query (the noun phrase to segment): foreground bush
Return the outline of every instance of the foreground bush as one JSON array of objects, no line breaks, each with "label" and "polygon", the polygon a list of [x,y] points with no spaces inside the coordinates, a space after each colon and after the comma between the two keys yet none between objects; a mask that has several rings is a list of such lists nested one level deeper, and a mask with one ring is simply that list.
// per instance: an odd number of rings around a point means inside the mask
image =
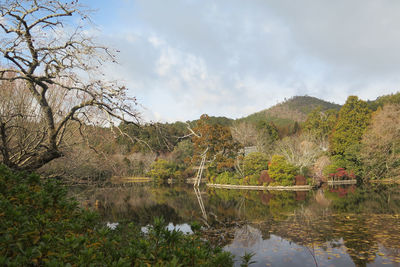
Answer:
[{"label": "foreground bush", "polygon": [[180,232],[167,230],[165,222],[161,219],[155,220],[154,225],[149,227],[147,233],[143,233],[140,228],[132,224],[122,224],[113,230],[106,227],[100,222],[98,214],[90,211],[80,209],[77,203],[67,197],[65,189],[52,181],[42,182],[36,174],[13,173],[4,167],[0,165],[0,266],[137,266],[230,266],[234,263],[229,253],[223,252],[218,248],[213,248],[209,243],[202,241],[198,235],[185,235]]}]

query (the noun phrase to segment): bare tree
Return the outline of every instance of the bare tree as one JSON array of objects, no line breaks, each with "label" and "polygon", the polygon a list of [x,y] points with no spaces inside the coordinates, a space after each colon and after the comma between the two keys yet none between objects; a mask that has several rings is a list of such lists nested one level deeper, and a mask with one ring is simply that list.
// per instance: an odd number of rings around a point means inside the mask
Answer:
[{"label": "bare tree", "polygon": [[264,129],[258,129],[253,123],[245,122],[238,122],[240,123],[235,123],[230,127],[232,135],[232,137],[244,147],[255,146],[257,151],[262,152],[268,154],[272,151],[274,145],[275,139]]},{"label": "bare tree", "polygon": [[372,179],[380,179],[384,178],[399,179],[400,177],[400,104],[387,104],[375,112],[372,117],[371,123],[368,129],[364,134],[362,141],[361,159],[365,167],[365,177]]},{"label": "bare tree", "polygon": [[241,122],[239,123],[235,123],[230,127],[232,135],[233,138],[240,143],[245,147],[250,146],[255,146],[259,143],[258,141],[259,137],[258,139],[259,132],[258,134],[256,127],[251,123],[245,122]]},{"label": "bare tree", "polygon": [[311,166],[315,163],[319,156],[321,156],[323,152],[322,146],[319,139],[316,139],[313,135],[309,134],[302,134],[302,135],[286,137],[278,142],[276,148],[276,153],[284,156],[288,162],[300,168],[300,173],[304,174],[305,169]]},{"label": "bare tree", "polygon": [[[48,0],[5,0],[0,2],[0,53],[4,56],[1,61],[0,78],[3,82],[1,90],[9,90],[10,92],[1,92],[9,95],[11,102],[17,98],[18,87],[25,87],[30,97],[27,103],[14,103],[27,108],[15,113],[16,109],[3,110],[0,124],[1,152],[2,162],[12,168],[19,169],[34,170],[63,155],[60,148],[65,136],[66,129],[73,124],[80,126],[102,124],[106,118],[111,126],[118,120],[133,122],[138,120],[138,113],[135,107],[136,99],[128,97],[126,88],[114,82],[105,81],[99,70],[106,61],[115,61],[115,57],[108,48],[96,44],[90,34],[88,11],[76,1]],[[13,145],[11,129],[18,128],[30,136],[29,141],[20,144],[19,153],[10,154]],[[15,128],[16,118],[23,120]]]}]

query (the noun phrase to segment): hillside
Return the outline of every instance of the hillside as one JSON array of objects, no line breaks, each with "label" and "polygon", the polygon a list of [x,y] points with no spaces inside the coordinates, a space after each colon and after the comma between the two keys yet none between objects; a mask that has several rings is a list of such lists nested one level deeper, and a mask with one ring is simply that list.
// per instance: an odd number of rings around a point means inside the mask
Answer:
[{"label": "hillside", "polygon": [[383,95],[378,97],[374,100],[368,100],[367,102],[369,106],[372,110],[376,110],[378,107],[382,107],[383,105],[388,103],[395,104],[400,104],[400,92],[396,92],[396,93],[389,94],[387,95]]},{"label": "hillside", "polygon": [[[234,119],[229,118],[221,116],[209,116],[209,124],[214,125],[218,124],[219,125],[227,126],[231,126],[234,121]],[[199,120],[198,118],[197,120],[189,121],[187,122],[191,125],[196,125],[196,124]]]},{"label": "hillside", "polygon": [[289,127],[296,122],[300,123],[305,121],[308,113],[314,109],[320,106],[323,110],[334,109],[339,110],[341,106],[340,105],[328,102],[315,97],[307,96],[295,96],[287,100],[272,107],[250,115],[246,117],[238,119],[237,121],[240,122],[246,121],[255,123],[261,121],[273,122],[276,126],[281,127]]}]

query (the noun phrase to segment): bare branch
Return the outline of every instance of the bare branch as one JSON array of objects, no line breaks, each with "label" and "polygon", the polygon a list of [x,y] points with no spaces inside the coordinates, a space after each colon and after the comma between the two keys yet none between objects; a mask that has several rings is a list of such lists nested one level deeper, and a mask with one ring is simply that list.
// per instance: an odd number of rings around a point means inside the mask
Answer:
[{"label": "bare branch", "polygon": [[[89,21],[87,11],[75,1],[69,2],[58,0],[37,0],[31,1],[5,0],[0,5],[0,29],[3,38],[0,44],[0,52],[8,67],[0,67],[0,81],[7,90],[0,90],[1,98],[11,100],[0,107],[0,116],[2,120],[4,131],[0,133],[2,158],[8,160],[8,165],[20,169],[35,169],[62,155],[60,148],[65,137],[70,135],[71,121],[75,126],[90,125],[113,125],[115,120],[134,124],[140,119],[136,108],[136,99],[128,97],[127,89],[115,82],[104,81],[103,77],[99,71],[105,62],[115,62],[115,58],[108,48],[98,44],[88,35],[87,26],[77,21]],[[108,121],[103,120],[104,113],[108,115]],[[13,114],[22,114],[22,118],[17,118]],[[19,92],[23,98],[17,102]],[[33,113],[34,117],[29,117],[28,111]],[[25,109],[32,103],[32,108]],[[29,126],[36,130],[29,130]]]}]

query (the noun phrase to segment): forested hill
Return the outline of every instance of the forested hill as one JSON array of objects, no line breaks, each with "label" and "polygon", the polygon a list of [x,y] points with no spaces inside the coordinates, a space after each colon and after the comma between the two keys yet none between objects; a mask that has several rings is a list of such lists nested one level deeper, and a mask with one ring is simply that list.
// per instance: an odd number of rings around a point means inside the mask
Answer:
[{"label": "forested hill", "polygon": [[327,110],[332,109],[339,110],[341,106],[340,105],[328,102],[315,97],[307,96],[295,96],[270,108],[252,114],[246,117],[236,120],[240,122],[243,121],[256,123],[262,121],[273,122],[277,126],[283,127],[292,125],[296,122],[303,122],[307,119],[307,114],[317,107],[321,107],[322,110]]},{"label": "forested hill", "polygon": [[[211,125],[218,125],[227,126],[231,126],[234,121],[234,119],[229,118],[221,116],[209,116],[209,118],[208,123]],[[189,123],[191,126],[195,126],[199,120],[198,118],[197,120],[189,121]]]},{"label": "forested hill", "polygon": [[[322,110],[327,110],[332,109],[339,110],[341,106],[337,104],[328,102],[318,98],[309,96],[295,96],[267,109],[257,112],[245,117],[234,120],[226,117],[219,117],[209,116],[209,123],[213,125],[216,124],[228,126],[235,122],[246,122],[257,123],[261,121],[272,122],[278,126],[285,126],[289,124],[293,124],[296,122],[304,122],[308,114],[317,107],[321,107]],[[190,121],[190,124],[194,125],[198,120]]]},{"label": "forested hill", "polygon": [[[341,107],[341,105],[333,103],[311,96],[294,96],[286,100],[271,107],[249,115],[245,117],[234,120],[226,117],[218,117],[210,116],[210,124],[218,124],[228,126],[235,122],[249,122],[256,123],[260,121],[272,122],[278,126],[285,126],[297,122],[301,123],[305,121],[309,113],[316,108],[320,107],[322,111],[333,109],[338,111]],[[400,103],[400,93],[385,95],[381,96],[374,100],[367,100],[368,105],[371,110],[376,110],[378,106],[383,106],[383,104],[387,102]],[[198,120],[190,121],[191,124],[195,124]]]},{"label": "forested hill", "polygon": [[[234,120],[226,117],[219,117],[209,116],[209,123],[213,125],[217,124],[225,126],[230,126],[235,123],[248,122],[253,124],[268,123],[273,123],[281,134],[285,135],[293,131],[296,126],[295,124],[302,124],[306,119],[308,114],[313,110],[319,106],[322,110],[327,110],[332,109],[339,110],[341,106],[337,104],[331,103],[315,97],[307,96],[295,96],[267,109],[257,112],[245,117]],[[198,120],[188,122],[194,126]]]}]

